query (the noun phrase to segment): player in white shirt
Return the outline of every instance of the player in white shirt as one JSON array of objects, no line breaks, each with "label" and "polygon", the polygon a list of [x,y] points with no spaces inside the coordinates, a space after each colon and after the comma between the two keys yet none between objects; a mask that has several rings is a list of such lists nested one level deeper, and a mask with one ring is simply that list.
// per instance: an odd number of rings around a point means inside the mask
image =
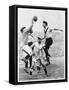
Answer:
[{"label": "player in white shirt", "polygon": [[[35,21],[36,23],[38,19],[35,15],[32,20],[31,25],[28,27],[30,28],[22,27],[20,31],[22,35],[22,39],[21,42],[22,42],[21,46],[26,45],[27,44],[28,36],[28,35],[33,33],[33,30],[32,29],[35,23]],[[21,37],[21,36],[20,35],[20,37]]]},{"label": "player in white shirt", "polygon": [[41,67],[42,67],[45,73],[45,75],[47,75],[46,62],[44,55],[44,51],[43,53],[44,49],[42,48],[46,45],[43,43],[42,44],[42,39],[41,41],[39,37],[37,37],[38,39],[37,41],[33,43],[34,48],[33,53],[35,54],[34,57],[34,61],[37,68],[37,70],[39,70],[40,72]]},{"label": "player in white shirt", "polygon": [[[22,59],[25,63],[25,69],[23,69],[27,72],[30,72],[26,70],[29,68],[31,71],[32,69],[31,70],[32,66],[32,53],[33,55],[32,48],[32,44],[34,43],[30,42],[29,41],[28,45],[24,45],[22,49],[23,54],[22,52],[23,56]],[[29,63],[30,66],[28,68],[28,61]]]}]

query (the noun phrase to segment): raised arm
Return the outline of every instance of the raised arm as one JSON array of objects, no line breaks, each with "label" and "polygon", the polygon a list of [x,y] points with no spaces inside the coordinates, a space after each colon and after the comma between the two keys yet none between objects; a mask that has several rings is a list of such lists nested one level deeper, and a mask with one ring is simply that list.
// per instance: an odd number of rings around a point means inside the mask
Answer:
[{"label": "raised arm", "polygon": [[33,33],[32,28],[35,22],[37,22],[38,19],[35,15],[32,19],[32,22],[30,26],[27,30],[27,32],[28,32],[32,33],[32,31]]},{"label": "raised arm", "polygon": [[49,32],[58,31],[63,32],[63,30],[54,28],[55,29],[50,29]]}]

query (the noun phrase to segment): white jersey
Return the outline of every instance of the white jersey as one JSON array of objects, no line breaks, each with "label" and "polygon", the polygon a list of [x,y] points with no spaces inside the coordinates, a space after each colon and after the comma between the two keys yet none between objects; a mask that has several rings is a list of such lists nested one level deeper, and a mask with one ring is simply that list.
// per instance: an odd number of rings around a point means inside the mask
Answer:
[{"label": "white jersey", "polygon": [[40,43],[36,42],[32,45],[35,45],[36,48],[40,49],[45,45],[43,43],[39,44]]},{"label": "white jersey", "polygon": [[41,48],[45,45],[40,44],[37,42],[35,42],[34,45],[35,46],[34,49],[33,53],[35,53],[35,57],[38,58],[40,57]]},{"label": "white jersey", "polygon": [[52,32],[51,32],[49,27],[45,28],[47,29],[48,28],[47,32],[46,33],[46,38],[52,37]]},{"label": "white jersey", "polygon": [[23,46],[22,51],[24,50],[25,51],[29,54],[31,55],[32,54],[32,50],[31,47],[28,46],[28,45],[24,45],[26,46]]},{"label": "white jersey", "polygon": [[34,42],[34,38],[31,33],[30,35],[29,33],[28,38],[28,42]]},{"label": "white jersey", "polygon": [[32,50],[28,45],[24,45],[21,49],[20,59],[25,59],[25,58],[28,54],[31,55],[32,55]]}]

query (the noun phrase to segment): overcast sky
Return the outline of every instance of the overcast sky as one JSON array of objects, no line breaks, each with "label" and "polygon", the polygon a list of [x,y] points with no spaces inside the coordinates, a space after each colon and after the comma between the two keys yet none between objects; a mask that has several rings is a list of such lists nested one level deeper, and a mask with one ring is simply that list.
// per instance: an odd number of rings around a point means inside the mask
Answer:
[{"label": "overcast sky", "polygon": [[[49,28],[53,28],[52,29],[54,28],[61,29],[65,31],[65,11],[55,10],[50,10],[36,9],[32,9],[22,8],[18,8],[18,32],[19,32],[21,28],[25,26],[26,27],[28,28],[30,25],[33,17],[36,16],[38,17],[38,22],[34,25],[33,30],[35,32],[39,32],[39,34],[44,35],[42,34],[44,34],[42,29],[43,29],[42,25],[42,21],[44,20],[48,22]],[[39,35],[38,34],[38,33],[35,34]]]}]

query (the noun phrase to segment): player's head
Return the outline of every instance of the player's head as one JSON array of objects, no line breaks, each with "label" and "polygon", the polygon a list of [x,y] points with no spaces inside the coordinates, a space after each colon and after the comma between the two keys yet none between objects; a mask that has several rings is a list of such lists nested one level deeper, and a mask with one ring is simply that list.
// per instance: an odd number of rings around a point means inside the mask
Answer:
[{"label": "player's head", "polygon": [[33,23],[37,22],[38,19],[37,16],[34,16],[32,20],[32,24],[35,24]]},{"label": "player's head", "polygon": [[22,34],[23,32],[26,27],[22,27],[20,31],[21,31]]},{"label": "player's head", "polygon": [[32,42],[28,42],[28,46],[31,46],[33,43]]},{"label": "player's head", "polygon": [[48,27],[48,25],[47,21],[43,21],[43,26],[45,29],[47,25]]},{"label": "player's head", "polygon": [[35,22],[38,20],[37,16],[34,16],[33,19],[34,23]]}]

